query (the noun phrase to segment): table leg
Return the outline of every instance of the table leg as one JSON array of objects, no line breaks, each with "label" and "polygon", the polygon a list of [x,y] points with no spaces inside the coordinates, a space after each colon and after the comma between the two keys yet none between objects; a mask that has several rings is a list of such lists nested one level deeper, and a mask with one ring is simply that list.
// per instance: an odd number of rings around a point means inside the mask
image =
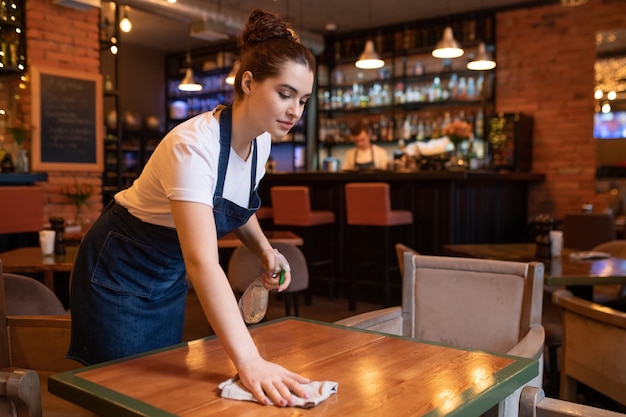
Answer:
[{"label": "table leg", "polygon": [[578,297],[589,301],[593,301],[593,286],[589,285],[581,285],[579,286],[568,286],[566,287],[573,295]]},{"label": "table leg", "polygon": [[55,292],[54,279],[54,272],[52,271],[44,271],[43,274],[43,280],[45,285],[53,292]]}]

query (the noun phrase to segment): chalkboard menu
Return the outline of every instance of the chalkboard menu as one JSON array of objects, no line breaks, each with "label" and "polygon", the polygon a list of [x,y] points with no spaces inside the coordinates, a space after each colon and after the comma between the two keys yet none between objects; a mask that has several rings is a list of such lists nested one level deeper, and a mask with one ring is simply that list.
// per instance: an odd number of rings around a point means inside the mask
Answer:
[{"label": "chalkboard menu", "polygon": [[103,170],[102,122],[102,91],[100,74],[77,73],[53,69],[33,69],[33,150],[32,166],[34,170]]}]

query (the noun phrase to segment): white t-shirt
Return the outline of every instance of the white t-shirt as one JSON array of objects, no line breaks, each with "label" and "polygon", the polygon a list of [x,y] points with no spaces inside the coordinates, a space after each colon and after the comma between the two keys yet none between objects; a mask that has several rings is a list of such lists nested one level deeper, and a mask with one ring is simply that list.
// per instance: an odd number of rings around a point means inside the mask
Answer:
[{"label": "white t-shirt", "polygon": [[[130,188],[121,191],[115,195],[116,202],[128,209],[131,214],[148,223],[174,228],[174,224],[169,200],[197,202],[213,206],[213,198],[217,181],[217,174],[220,148],[219,144],[220,130],[213,110],[196,116],[182,123],[170,131],[157,146],[140,175]],[[247,209],[249,202],[252,159],[252,150],[246,161],[242,160],[231,147],[223,193],[223,197]],[[257,137],[257,159],[256,182],[257,187],[265,172],[265,164],[270,154],[271,146],[271,136],[267,132]]]}]

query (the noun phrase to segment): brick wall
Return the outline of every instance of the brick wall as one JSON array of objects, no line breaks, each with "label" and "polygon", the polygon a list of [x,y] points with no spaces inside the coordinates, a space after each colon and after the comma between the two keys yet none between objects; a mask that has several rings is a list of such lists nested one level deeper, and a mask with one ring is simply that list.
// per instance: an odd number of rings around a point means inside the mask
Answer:
[{"label": "brick wall", "polygon": [[[33,66],[100,74],[99,23],[99,9],[81,11],[53,4],[53,0],[26,0],[27,30],[27,56],[29,68]],[[94,220],[102,210],[101,193],[101,172],[62,172],[48,171],[48,182],[40,184],[45,188],[45,217],[60,216],[71,222],[75,217],[75,207],[61,192],[64,187],[71,186],[74,182],[91,184],[94,191],[89,201],[89,206],[83,209],[85,220]],[[26,114],[30,116],[30,92],[28,88],[21,99]]]},{"label": "brick wall", "polygon": [[580,7],[566,7],[555,5],[504,12],[497,15],[497,68],[496,107],[499,112],[523,112],[534,116],[533,171],[546,174],[546,183],[532,188],[528,214],[549,213],[559,218],[566,212],[579,211],[582,202],[593,202],[595,210],[602,210],[607,205],[607,194],[596,193],[596,144],[593,138],[595,31],[626,27],[625,4],[623,0],[593,0]]},{"label": "brick wall", "polygon": [[[524,112],[534,116],[534,172],[546,173],[546,182],[531,189],[529,215],[545,212],[560,218],[565,212],[578,211],[582,202],[592,202],[598,210],[606,206],[607,195],[596,193],[596,145],[592,135],[593,92],[594,86],[595,35],[596,31],[626,26],[623,0],[593,0],[582,6],[570,8],[554,5],[499,13],[497,17],[497,75],[496,98],[497,110],[501,112]],[[29,65],[34,65],[100,73],[100,60],[98,38],[98,10],[80,11],[52,4],[52,0],[27,0],[27,50]],[[94,189],[87,217],[95,218],[102,208],[100,196],[100,173],[48,172],[45,216],[59,215],[69,219],[73,218],[74,208],[60,192],[63,187],[71,184],[75,181],[92,183]],[[29,115],[29,94],[25,94],[23,105]]]}]

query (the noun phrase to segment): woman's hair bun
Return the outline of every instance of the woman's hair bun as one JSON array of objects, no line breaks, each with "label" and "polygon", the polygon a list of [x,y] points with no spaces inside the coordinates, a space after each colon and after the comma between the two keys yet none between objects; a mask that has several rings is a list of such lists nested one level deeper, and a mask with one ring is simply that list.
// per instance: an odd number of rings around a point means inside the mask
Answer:
[{"label": "woman's hair bun", "polygon": [[297,41],[295,33],[289,24],[281,18],[278,14],[268,11],[260,9],[255,9],[250,14],[247,21],[240,40],[240,45],[241,49],[245,49],[255,45],[255,44],[262,43],[274,38],[291,38]]}]

